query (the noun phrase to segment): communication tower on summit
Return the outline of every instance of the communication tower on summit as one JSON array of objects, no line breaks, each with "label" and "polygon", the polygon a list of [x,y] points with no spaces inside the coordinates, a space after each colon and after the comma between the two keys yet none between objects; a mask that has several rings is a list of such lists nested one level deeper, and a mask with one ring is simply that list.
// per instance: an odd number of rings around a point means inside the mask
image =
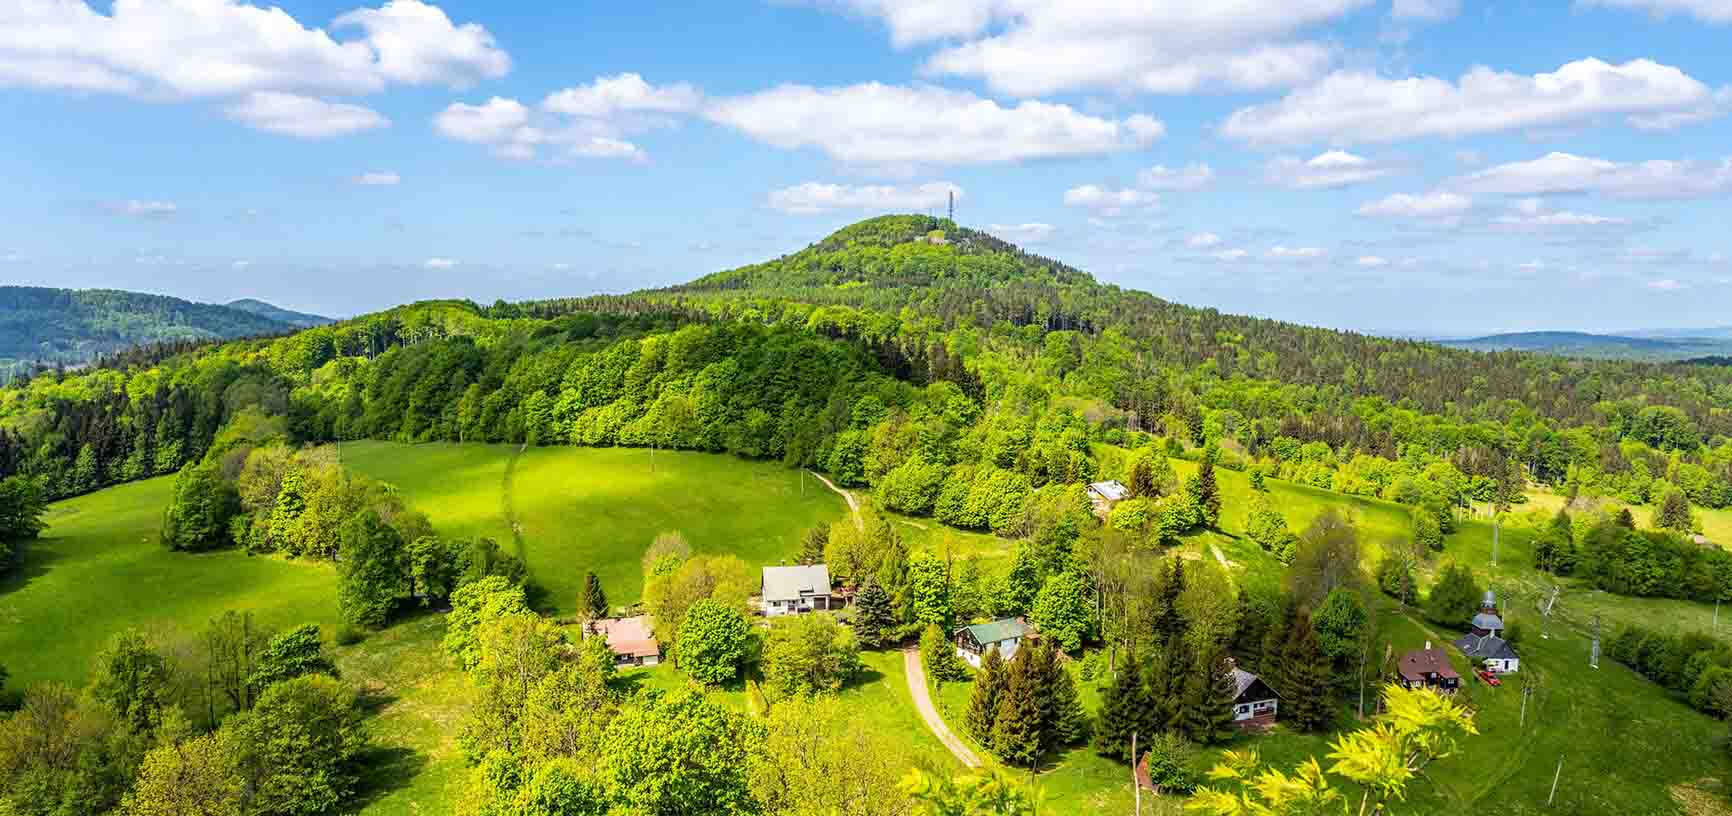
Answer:
[{"label": "communication tower on summit", "polygon": [[954,212],[955,198],[954,189],[948,192],[948,219],[954,222],[955,213]]}]

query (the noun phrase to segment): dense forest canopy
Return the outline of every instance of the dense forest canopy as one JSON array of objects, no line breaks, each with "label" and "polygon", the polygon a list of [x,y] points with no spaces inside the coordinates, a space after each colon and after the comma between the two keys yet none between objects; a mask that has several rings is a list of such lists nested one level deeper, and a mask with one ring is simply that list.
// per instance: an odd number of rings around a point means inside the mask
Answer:
[{"label": "dense forest canopy", "polygon": [[938,468],[970,468],[968,479],[1023,478],[1029,490],[1094,474],[1092,443],[1144,433],[1176,440],[1179,453],[1219,443],[1229,456],[1278,462],[1283,476],[1351,492],[1391,496],[1433,464],[1447,463],[1483,499],[1490,484],[1526,478],[1650,503],[1679,491],[1699,505],[1732,505],[1732,371],[1722,367],[1572,360],[1517,353],[1484,354],[1200,310],[1097,282],[1081,271],[939,218],[889,215],[850,226],[797,253],[659,291],[488,306],[454,301],[420,303],[272,340],[246,341],[69,376],[47,376],[0,391],[0,474],[36,475],[54,496],[175,469],[200,457],[223,422],[248,405],[286,416],[297,441],[363,438],[673,446],[770,458],[827,469],[849,483],[877,486],[917,450],[923,486]]}]

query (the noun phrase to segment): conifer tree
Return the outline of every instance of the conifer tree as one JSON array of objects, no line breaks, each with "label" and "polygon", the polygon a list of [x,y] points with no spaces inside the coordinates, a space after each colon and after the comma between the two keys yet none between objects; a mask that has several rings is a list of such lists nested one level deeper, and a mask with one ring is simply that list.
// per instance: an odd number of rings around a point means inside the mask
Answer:
[{"label": "conifer tree", "polygon": [[1283,704],[1282,711],[1289,722],[1300,730],[1317,731],[1327,727],[1334,719],[1329,693],[1331,664],[1308,614],[1301,612],[1295,619],[1282,659]]},{"label": "conifer tree", "polygon": [[1132,496],[1138,498],[1154,498],[1158,493],[1152,468],[1146,456],[1138,456],[1131,469],[1129,489]]},{"label": "conifer tree", "polygon": [[1200,745],[1211,745],[1226,742],[1232,737],[1234,718],[1233,708],[1237,688],[1232,675],[1232,668],[1224,656],[1217,656],[1200,662],[1187,679],[1184,698],[1183,726],[1181,730],[1187,738]]},{"label": "conifer tree", "polygon": [[1147,713],[1147,723],[1151,731],[1164,731],[1176,728],[1182,713],[1182,699],[1186,662],[1177,640],[1164,649],[1151,664],[1147,675],[1145,696]]},{"label": "conifer tree", "polygon": [[1073,678],[1064,665],[1064,655],[1058,644],[1050,639],[1043,639],[1038,645],[1035,666],[1041,679],[1039,700],[1042,706],[1042,723],[1040,741],[1043,754],[1049,755],[1061,747],[1075,744],[1086,739],[1089,725],[1087,715],[1082,706]]},{"label": "conifer tree", "polygon": [[983,744],[990,744],[994,721],[999,703],[1008,685],[1008,669],[996,646],[988,649],[982,659],[981,670],[974,683],[970,698],[970,704],[965,716],[965,726],[970,735]]},{"label": "conifer tree", "polygon": [[1007,763],[1030,767],[1036,762],[1040,752],[1041,709],[1038,671],[1034,670],[1033,649],[1021,649],[1010,664],[1008,683],[1000,698],[994,721],[990,743],[993,753]]},{"label": "conifer tree", "polygon": [[861,644],[868,648],[880,648],[889,641],[897,624],[888,593],[872,579],[868,578],[858,597],[853,625]]},{"label": "conifer tree", "polygon": [[1143,680],[1142,664],[1134,653],[1126,655],[1112,684],[1103,695],[1102,705],[1095,737],[1095,749],[1100,755],[1126,762],[1130,761],[1131,741],[1133,733],[1145,736],[1150,733],[1145,716],[1148,710],[1148,700]]},{"label": "conifer tree", "polygon": [[1178,600],[1185,587],[1185,577],[1182,559],[1175,557],[1169,560],[1170,569],[1165,570],[1161,581],[1157,587],[1157,597],[1153,626],[1157,642],[1166,645],[1176,641],[1183,633],[1185,626],[1180,610]]},{"label": "conifer tree", "polygon": [[598,577],[594,572],[589,572],[586,577],[584,586],[580,591],[578,606],[579,610],[593,620],[608,617],[610,606]]},{"label": "conifer tree", "polygon": [[1212,444],[1205,453],[1197,472],[1195,501],[1202,513],[1204,527],[1218,528],[1222,503],[1214,467],[1216,457],[1219,453]]},{"label": "conifer tree", "polygon": [[798,562],[803,565],[811,565],[824,563],[825,558],[824,553],[829,539],[829,526],[824,524],[819,524],[807,530],[802,539],[802,549]]}]

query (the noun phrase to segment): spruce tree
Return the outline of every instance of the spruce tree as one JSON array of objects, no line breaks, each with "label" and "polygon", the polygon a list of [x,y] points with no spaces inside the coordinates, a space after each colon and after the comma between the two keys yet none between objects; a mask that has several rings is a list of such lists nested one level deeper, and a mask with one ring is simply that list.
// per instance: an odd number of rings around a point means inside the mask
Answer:
[{"label": "spruce tree", "polygon": [[1139,456],[1133,465],[1130,474],[1130,483],[1128,487],[1132,496],[1138,498],[1153,498],[1157,496],[1158,490],[1155,484],[1154,475],[1147,456]]},{"label": "spruce tree", "polygon": [[1153,624],[1157,642],[1167,646],[1176,641],[1183,633],[1185,626],[1179,607],[1178,600],[1185,587],[1185,577],[1182,559],[1175,557],[1169,560],[1170,569],[1166,570],[1157,588],[1158,596]]},{"label": "spruce tree", "polygon": [[1063,746],[1069,746],[1086,739],[1089,725],[1087,715],[1080,702],[1074,679],[1064,665],[1064,654],[1056,642],[1050,639],[1044,639],[1037,644],[1039,650],[1034,663],[1040,682],[1039,700],[1042,708],[1042,719],[1040,742],[1043,754],[1050,755]]},{"label": "spruce tree", "polygon": [[1205,454],[1197,472],[1197,503],[1203,514],[1203,525],[1209,528],[1218,528],[1222,504],[1214,466],[1216,449],[1212,445]]},{"label": "spruce tree", "polygon": [[580,591],[578,609],[592,620],[608,617],[610,606],[598,577],[595,573],[589,572],[586,577],[584,586]]},{"label": "spruce tree", "polygon": [[812,565],[824,563],[825,557],[824,553],[828,542],[829,534],[829,529],[827,525],[819,524],[807,530],[802,539],[802,549],[798,560],[801,565]]},{"label": "spruce tree", "polygon": [[1040,754],[1041,704],[1039,698],[1039,672],[1034,669],[1033,649],[1020,649],[1016,657],[1011,661],[1007,686],[1001,695],[995,715],[990,744],[993,752],[1002,760],[1011,764],[1032,767]]},{"label": "spruce tree", "polygon": [[1183,650],[1177,640],[1164,650],[1151,665],[1146,684],[1146,704],[1148,724],[1151,731],[1163,731],[1177,728],[1183,711],[1182,699],[1186,664]]},{"label": "spruce tree", "polygon": [[880,648],[888,642],[897,624],[888,593],[872,579],[868,578],[858,597],[853,625],[861,644],[868,648]]},{"label": "spruce tree", "polygon": [[1232,668],[1224,656],[1217,656],[1201,662],[1188,678],[1184,700],[1184,733],[1191,741],[1201,745],[1213,745],[1229,741],[1234,733],[1234,705],[1237,687],[1232,674]]},{"label": "spruce tree", "polygon": [[1008,684],[1008,668],[1002,659],[997,648],[988,649],[982,660],[981,670],[974,683],[969,706],[965,716],[965,727],[971,736],[983,744],[989,744],[992,736],[993,725],[999,703]]},{"label": "spruce tree", "polygon": [[1330,725],[1334,718],[1329,692],[1331,664],[1308,614],[1300,613],[1295,619],[1282,660],[1283,702],[1282,711],[1288,721],[1301,731],[1318,731]]},{"label": "spruce tree", "polygon": [[1100,755],[1126,762],[1130,760],[1132,733],[1138,734],[1145,740],[1149,734],[1143,716],[1147,708],[1147,699],[1143,682],[1143,673],[1140,661],[1134,654],[1127,654],[1111,686],[1105,691],[1095,736],[1095,749]]}]

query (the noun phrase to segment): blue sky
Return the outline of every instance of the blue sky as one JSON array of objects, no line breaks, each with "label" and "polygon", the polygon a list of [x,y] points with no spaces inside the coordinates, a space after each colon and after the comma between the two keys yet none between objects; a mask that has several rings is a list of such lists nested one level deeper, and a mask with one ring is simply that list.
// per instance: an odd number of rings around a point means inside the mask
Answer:
[{"label": "blue sky", "polygon": [[145,290],[214,301],[246,296],[341,316],[426,297],[529,298],[655,287],[794,250],[844,224],[887,211],[937,210],[954,189],[960,220],[1124,285],[1180,302],[1351,329],[1437,335],[1548,328],[1603,330],[1732,324],[1732,218],[1732,0],[1609,0],[1500,4],[1430,0],[1238,0],[1228,3],[1019,0],[828,0],[685,4],[293,1],[277,7],[211,0],[0,0],[0,271],[4,282]]}]

